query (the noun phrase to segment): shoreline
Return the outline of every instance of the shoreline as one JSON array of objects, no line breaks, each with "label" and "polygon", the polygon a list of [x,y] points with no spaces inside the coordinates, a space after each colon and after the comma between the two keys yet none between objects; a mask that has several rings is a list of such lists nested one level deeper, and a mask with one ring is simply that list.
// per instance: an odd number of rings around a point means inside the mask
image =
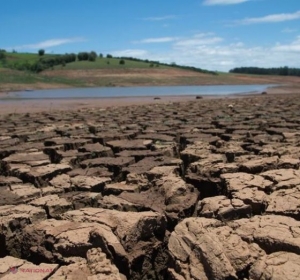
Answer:
[{"label": "shoreline", "polygon": [[[68,99],[8,99],[0,100],[0,115],[6,114],[31,113],[35,113],[57,111],[63,111],[89,109],[101,109],[114,107],[147,105],[164,104],[179,102],[198,101],[212,99],[236,99],[254,97],[260,97],[262,93],[256,92],[245,93],[224,95],[200,95],[160,96],[157,100],[158,96],[136,97],[114,97],[92,98]],[[300,93],[300,89],[292,85],[278,85],[278,86],[267,88],[267,96],[285,94],[291,94]],[[202,98],[197,100],[195,96],[201,96]]]},{"label": "shoreline", "polygon": [[[218,83],[214,84],[215,83],[205,84],[186,84],[178,85],[174,84],[164,85],[153,85],[149,84],[132,86],[126,86],[122,85],[116,86],[102,86],[80,87],[57,87],[41,88],[31,87],[13,90],[3,90],[5,89],[0,87],[0,99],[2,95],[3,96],[7,96],[9,94],[11,94],[23,92],[42,91],[55,90],[79,90],[94,89],[98,89],[125,88],[143,88],[154,87],[152,88],[159,87],[199,87],[204,86],[202,87],[211,86],[248,86],[255,85],[266,86],[271,84],[273,83],[253,83],[249,82],[251,83],[244,83],[232,84],[228,83],[226,84],[222,83]],[[285,86],[284,85],[286,84],[280,83],[276,83],[275,87]]]},{"label": "shoreline", "polygon": [[295,82],[286,81],[288,82],[270,80],[266,81],[252,81],[236,80],[239,82],[228,83],[220,82],[210,82],[188,83],[178,84],[174,83],[158,84],[149,83],[137,84],[121,84],[110,86],[79,86],[81,87],[76,86],[60,84],[48,84],[40,83],[24,85],[20,84],[16,84],[15,87],[6,87],[6,84],[0,85],[0,97],[7,94],[16,93],[27,91],[50,90],[60,90],[81,89],[92,89],[99,88],[103,89],[108,88],[133,88],[146,87],[144,88],[151,87],[181,87],[181,86],[185,87],[192,86],[190,87],[197,86],[236,86],[255,85],[259,85],[263,86],[264,85],[275,84],[279,86],[289,84],[293,85]]}]

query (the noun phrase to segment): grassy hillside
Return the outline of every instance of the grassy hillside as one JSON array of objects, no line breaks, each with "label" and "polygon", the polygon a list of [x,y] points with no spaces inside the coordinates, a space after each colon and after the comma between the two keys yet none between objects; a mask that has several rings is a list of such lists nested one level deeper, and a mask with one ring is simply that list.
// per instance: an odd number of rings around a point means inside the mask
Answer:
[{"label": "grassy hillside", "polygon": [[[157,67],[157,66],[151,63],[149,63],[141,61],[135,61],[124,59],[123,58],[124,64],[120,64],[120,59],[114,58],[101,58],[97,57],[96,61],[79,61],[68,63],[63,67],[59,66],[55,66],[54,69],[76,70],[78,69],[82,70],[89,69],[115,69],[142,68],[146,68]],[[164,68],[171,68],[170,66],[160,65],[159,66],[159,67]]]},{"label": "grassy hillside", "polygon": [[[0,60],[0,92],[19,90],[26,88],[38,89],[39,88],[68,87],[79,87],[102,86],[115,86],[124,84],[124,80],[97,77],[91,80],[85,76],[76,77],[73,75],[69,75],[69,71],[74,71],[78,70],[85,71],[93,71],[93,74],[87,75],[93,77],[97,70],[110,71],[130,71],[130,69],[166,69],[171,68],[170,66],[158,65],[141,61],[125,60],[123,64],[120,64],[120,59],[116,58],[103,58],[97,57],[95,61],[77,61],[63,64],[51,67],[46,71],[45,70],[38,74],[31,71],[20,70],[20,65],[32,65],[38,63],[41,59],[45,60],[59,56],[56,54],[47,54],[40,56],[36,53],[19,53],[5,52],[5,60]],[[151,84],[152,80],[147,77],[139,77],[129,83],[133,85],[138,84]]]},{"label": "grassy hillside", "polygon": [[[137,86],[199,85],[215,85],[238,84],[265,84],[270,83],[274,84],[296,82],[288,77],[251,75],[228,73],[218,73],[214,75],[210,73],[203,73],[201,69],[186,69],[181,66],[152,63],[145,61],[137,61],[128,59],[124,59],[124,63],[120,64],[120,58],[103,58],[97,57],[95,61],[76,61],[68,63],[61,63],[60,65],[54,66],[37,74],[31,71],[21,71],[14,69],[14,65],[30,64],[35,65],[41,58],[38,54],[26,53],[5,53],[6,57],[5,63],[0,61],[0,92],[4,92],[28,89],[43,89],[73,87]],[[58,56],[54,54],[47,54],[41,57],[46,60],[50,60]]]},{"label": "grassy hillside", "polygon": [[[9,68],[13,67],[14,64],[19,63],[17,64],[27,63],[34,64],[32,63],[38,62],[41,57],[41,56],[38,55],[38,53],[34,54],[35,53],[18,53],[6,52],[5,55],[6,56],[5,63],[3,62],[5,61],[0,60],[0,67],[4,67]],[[42,57],[51,57],[55,55],[49,54],[47,54]]]},{"label": "grassy hillside", "polygon": [[77,87],[85,87],[87,84],[82,81],[74,79],[70,79],[57,75],[49,77],[50,76],[45,76],[33,73],[15,70],[10,69],[0,68],[0,92],[5,92],[22,90],[30,88],[31,89],[47,89],[54,88]]},{"label": "grassy hillside", "polygon": [[[150,62],[138,61],[123,59],[124,64],[120,64],[121,59],[117,58],[104,58],[97,57],[95,61],[77,61],[69,63],[59,65],[52,67],[55,69],[64,69],[68,70],[85,69],[113,69],[136,68],[149,68],[153,67],[170,68],[171,66],[164,65],[160,64],[154,64]],[[18,53],[6,52],[5,55],[6,57],[5,62],[0,59],[0,68],[14,68],[14,65],[27,63],[31,64],[39,62],[42,58],[43,61],[60,55],[55,54],[46,54],[42,56],[39,56],[38,53]]]}]

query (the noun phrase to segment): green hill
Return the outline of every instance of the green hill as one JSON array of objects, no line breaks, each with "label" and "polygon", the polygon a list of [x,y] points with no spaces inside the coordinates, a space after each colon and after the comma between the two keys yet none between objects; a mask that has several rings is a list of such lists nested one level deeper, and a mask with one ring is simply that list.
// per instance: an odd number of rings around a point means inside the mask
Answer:
[{"label": "green hill", "polygon": [[73,70],[100,69],[126,69],[133,68],[137,69],[146,68],[156,68],[158,67],[166,69],[171,68],[177,68],[215,75],[216,73],[214,72],[194,67],[177,65],[174,63],[170,64],[162,63],[158,61],[150,61],[146,59],[145,60],[129,57],[112,57],[111,55],[107,55],[107,57],[97,56],[96,52],[82,52],[77,54],[73,53],[69,54],[45,54],[41,56],[39,54],[27,53],[6,52],[0,49],[0,68],[6,68],[29,71],[38,73],[48,69],[56,70],[59,69]]},{"label": "green hill", "polygon": [[166,64],[155,61],[143,60],[135,58],[115,57],[103,57],[97,56],[95,52],[74,54],[46,54],[41,56],[37,53],[28,53],[0,52],[0,92],[7,92],[28,89],[43,89],[73,87],[81,87],[142,86],[168,86],[191,85],[209,85],[252,84],[281,83],[286,82],[286,78],[276,76],[248,75],[242,74],[213,72],[193,67],[181,66],[174,63],[170,64]]},{"label": "green hill", "polygon": [[[155,64],[150,62],[138,61],[129,60],[125,58],[124,59],[118,58],[101,58],[97,57],[95,61],[77,61],[69,63],[66,64],[63,68],[67,70],[88,69],[114,69],[135,68],[144,68],[155,67],[170,68],[170,66],[163,65],[159,64]],[[61,66],[55,66],[54,69],[61,69]],[[120,61],[124,61],[124,63],[120,63]]]},{"label": "green hill", "polygon": [[[35,53],[23,53],[9,52],[5,52],[4,54],[5,58],[4,59],[0,59],[0,67],[4,68],[14,68],[16,64],[17,65],[24,64],[26,63],[33,64],[39,61],[41,57],[41,56],[38,55],[38,53],[34,54]],[[43,57],[45,58],[52,57],[55,55],[49,54],[45,54]]]},{"label": "green hill", "polygon": [[172,66],[163,65],[159,63],[155,63],[147,61],[137,60],[137,61],[129,59],[123,58],[115,58],[95,57],[95,61],[87,61],[89,60],[79,61],[76,56],[76,61],[69,62],[64,60],[65,55],[57,54],[46,54],[42,56],[39,56],[38,53],[27,53],[5,52],[5,59],[0,59],[0,68],[7,68],[19,70],[30,70],[30,66],[40,63],[41,64],[46,64],[49,60],[53,60],[57,58],[62,58],[59,62],[51,64],[51,62],[45,66],[45,69],[62,69],[71,70],[83,69],[81,70],[90,69],[112,69],[137,68],[141,68],[158,67],[167,68]]}]

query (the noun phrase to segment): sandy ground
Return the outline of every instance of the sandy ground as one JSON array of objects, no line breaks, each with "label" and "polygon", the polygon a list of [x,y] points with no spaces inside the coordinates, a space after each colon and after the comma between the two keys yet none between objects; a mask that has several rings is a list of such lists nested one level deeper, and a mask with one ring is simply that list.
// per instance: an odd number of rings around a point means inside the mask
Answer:
[{"label": "sandy ground", "polygon": [[[50,111],[56,111],[77,110],[89,108],[101,108],[125,106],[152,104],[157,104],[175,102],[179,102],[195,100],[195,96],[162,96],[158,100],[151,97],[135,97],[113,98],[84,99],[69,100],[65,99],[61,100],[56,99],[50,100],[0,100],[0,114],[23,113],[28,113]],[[285,86],[281,86],[267,89],[268,95],[277,94],[291,94],[300,93],[300,86],[292,85]],[[203,99],[209,99],[214,98],[218,99],[231,98],[241,98],[254,95],[258,95],[258,93],[249,93],[249,94],[225,96],[204,96]],[[0,93],[0,97],[7,95],[4,93]]]}]

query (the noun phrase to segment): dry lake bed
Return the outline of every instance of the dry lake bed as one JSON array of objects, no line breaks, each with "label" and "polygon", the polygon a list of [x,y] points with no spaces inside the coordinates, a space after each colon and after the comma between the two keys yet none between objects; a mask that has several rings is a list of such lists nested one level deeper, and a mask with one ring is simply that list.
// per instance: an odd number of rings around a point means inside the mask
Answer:
[{"label": "dry lake bed", "polygon": [[38,108],[38,103],[1,103],[0,110],[0,279],[7,279],[146,279],[169,279],[173,280],[196,279],[299,279],[300,268],[300,94],[255,95],[241,98],[169,98],[128,101],[103,104],[99,100],[65,103],[49,108],[49,102]]}]

